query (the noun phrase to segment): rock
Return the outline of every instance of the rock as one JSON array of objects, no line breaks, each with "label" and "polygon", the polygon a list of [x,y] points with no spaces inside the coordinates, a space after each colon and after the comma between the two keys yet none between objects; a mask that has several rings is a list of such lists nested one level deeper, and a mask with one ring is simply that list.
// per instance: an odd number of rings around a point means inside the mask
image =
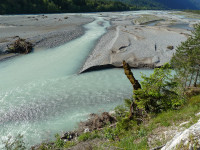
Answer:
[{"label": "rock", "polygon": [[111,116],[116,114],[116,112],[115,111],[111,111],[110,110],[109,115],[111,115]]},{"label": "rock", "polygon": [[178,126],[182,126],[189,123],[189,121],[187,121],[182,123]]},{"label": "rock", "polygon": [[24,39],[18,38],[14,43],[7,46],[7,49],[9,49],[5,52],[12,53],[17,53],[26,54],[31,52],[33,48],[33,44],[29,42]]},{"label": "rock", "polygon": [[196,114],[194,115],[196,116],[200,116],[200,112]]},{"label": "rock", "polygon": [[86,128],[84,131],[84,133],[86,133],[90,131],[89,128]]},{"label": "rock", "polygon": [[167,47],[169,50],[173,50],[174,48],[174,46],[167,46]]},{"label": "rock", "polygon": [[64,19],[68,19],[68,16],[67,16],[65,17],[64,18]]},{"label": "rock", "polygon": [[194,149],[194,148],[198,150],[200,149],[200,119],[199,121],[188,129],[187,129],[182,132],[178,134],[161,149],[162,150],[167,150],[184,149]]},{"label": "rock", "polygon": [[88,121],[82,122],[79,124],[79,132],[89,132],[97,129],[98,130],[104,127],[108,124],[112,124],[116,122],[116,119],[107,112],[104,112],[100,115],[94,114],[90,114],[90,119],[86,120]]},{"label": "rock", "polygon": [[60,138],[65,141],[70,141],[75,138],[78,137],[78,133],[76,132],[68,132],[64,133],[64,135]]}]

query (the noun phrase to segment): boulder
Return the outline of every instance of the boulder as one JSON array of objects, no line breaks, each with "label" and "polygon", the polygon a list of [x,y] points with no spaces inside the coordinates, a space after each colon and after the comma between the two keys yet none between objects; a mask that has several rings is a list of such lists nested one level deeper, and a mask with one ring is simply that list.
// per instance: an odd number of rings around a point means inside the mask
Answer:
[{"label": "boulder", "polygon": [[200,120],[195,124],[191,126],[191,127],[187,129],[182,132],[178,133],[175,137],[164,146],[161,150],[178,150],[182,149],[193,150],[193,149],[200,150]]},{"label": "boulder", "polygon": [[78,137],[78,133],[76,132],[68,132],[64,133],[64,135],[60,138],[65,141],[70,141],[77,137]]}]

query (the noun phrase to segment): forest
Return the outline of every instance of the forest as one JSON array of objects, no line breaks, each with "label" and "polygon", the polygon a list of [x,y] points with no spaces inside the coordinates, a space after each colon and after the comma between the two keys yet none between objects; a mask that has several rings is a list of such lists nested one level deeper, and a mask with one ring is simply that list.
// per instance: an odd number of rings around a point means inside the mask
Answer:
[{"label": "forest", "polygon": [[108,11],[117,11],[134,10],[137,8],[131,7],[130,6],[130,5],[122,3],[123,2],[118,2],[103,0],[0,0],[0,14],[24,14],[43,13],[58,13],[77,12],[89,12]]},{"label": "forest", "polygon": [[136,6],[143,9],[182,9],[180,10],[185,9],[200,9],[200,4],[199,0],[182,0],[180,3],[180,0],[112,0],[114,1],[118,1],[129,4]]},{"label": "forest", "polygon": [[177,0],[173,1],[155,0],[0,0],[0,14],[24,14],[45,13],[58,13],[79,12],[98,12],[103,11],[101,12],[114,11],[118,11],[139,10],[151,10],[172,9],[199,9],[200,7],[200,3],[195,0],[185,0],[181,3]]}]

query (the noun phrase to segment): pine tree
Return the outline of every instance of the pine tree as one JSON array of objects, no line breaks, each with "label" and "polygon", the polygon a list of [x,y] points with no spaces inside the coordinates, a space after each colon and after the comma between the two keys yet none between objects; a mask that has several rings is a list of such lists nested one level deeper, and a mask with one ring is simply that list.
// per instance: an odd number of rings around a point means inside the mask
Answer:
[{"label": "pine tree", "polygon": [[182,82],[182,86],[185,88],[192,85],[196,87],[198,83],[200,75],[200,24],[198,24],[194,26],[194,31],[192,31],[192,35],[184,42],[182,42],[180,46],[178,46],[177,50],[171,61],[171,65],[173,66],[175,70],[177,75],[176,76],[177,80],[181,80],[179,81]]}]

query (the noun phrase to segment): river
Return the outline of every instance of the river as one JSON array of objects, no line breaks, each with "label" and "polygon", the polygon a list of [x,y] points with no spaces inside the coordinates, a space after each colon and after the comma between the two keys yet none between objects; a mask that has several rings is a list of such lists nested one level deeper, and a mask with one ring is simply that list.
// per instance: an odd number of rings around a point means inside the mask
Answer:
[{"label": "river", "polygon": [[[29,146],[40,143],[41,141],[52,140],[55,134],[74,129],[79,121],[87,119],[88,115],[91,113],[98,113],[111,110],[118,105],[123,103],[123,99],[132,97],[132,88],[122,69],[109,69],[81,74],[77,74],[86,59],[100,37],[106,32],[106,28],[110,26],[109,22],[105,21],[103,17],[95,17],[96,20],[84,26],[87,29],[84,35],[62,46],[55,48],[36,52],[11,59],[0,63],[0,129],[1,141],[6,139],[9,136],[15,137],[18,133],[23,135],[25,143]],[[136,77],[140,80],[140,71],[146,74],[150,74],[153,70],[145,70],[139,69],[133,71]],[[103,21],[103,25],[98,23]]]}]

